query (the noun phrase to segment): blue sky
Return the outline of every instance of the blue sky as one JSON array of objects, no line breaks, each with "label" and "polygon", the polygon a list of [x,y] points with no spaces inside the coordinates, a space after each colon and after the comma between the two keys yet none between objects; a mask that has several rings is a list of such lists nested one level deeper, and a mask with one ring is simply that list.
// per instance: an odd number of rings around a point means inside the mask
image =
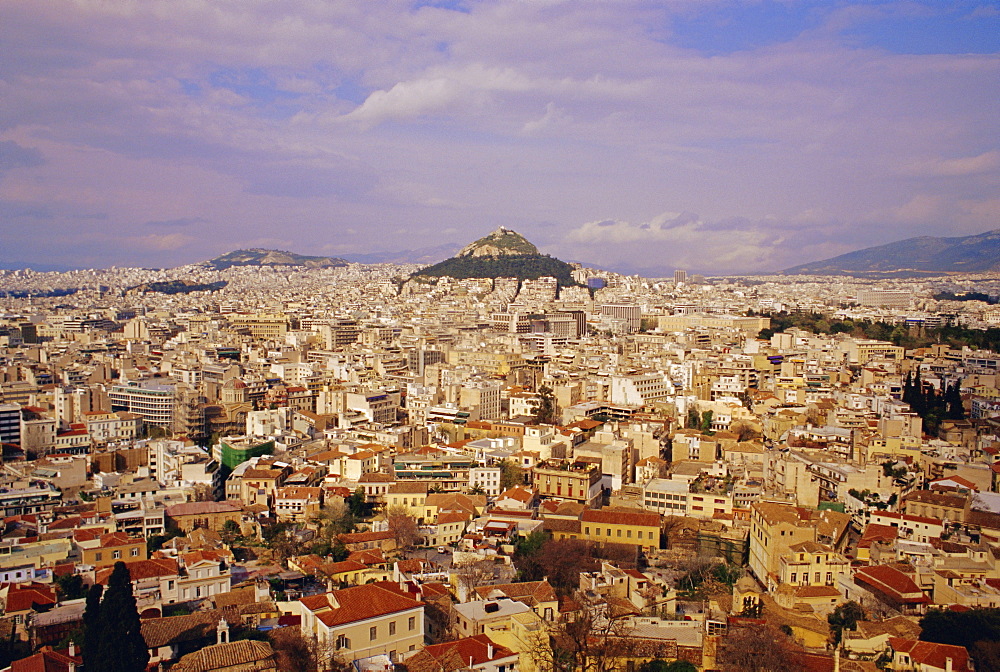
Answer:
[{"label": "blue sky", "polygon": [[84,266],[174,266],[251,245],[333,255],[466,243],[501,225],[517,230],[552,255],[626,272],[667,275],[676,267],[713,274],[765,272],[915,235],[967,235],[1000,227],[1000,2],[828,2],[594,1],[393,2],[160,0],[103,1],[5,0],[0,12],[0,263],[29,262]]}]

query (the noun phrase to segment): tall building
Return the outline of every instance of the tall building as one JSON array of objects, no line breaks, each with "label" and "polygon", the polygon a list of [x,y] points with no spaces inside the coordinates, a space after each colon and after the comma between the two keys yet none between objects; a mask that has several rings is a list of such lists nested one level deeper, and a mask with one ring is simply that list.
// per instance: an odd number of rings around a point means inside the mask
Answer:
[{"label": "tall building", "polygon": [[112,411],[125,411],[139,415],[145,423],[171,429],[174,421],[175,385],[150,382],[127,382],[122,384],[112,386],[109,392]]},{"label": "tall building", "polygon": [[0,443],[15,443],[20,444],[21,430],[21,408],[19,404],[0,404]]},{"label": "tall building", "polygon": [[599,307],[600,314],[604,315],[623,322],[629,332],[635,332],[641,327],[641,310],[640,306],[632,304],[617,304],[604,304]]},{"label": "tall building", "polygon": [[674,283],[682,283],[687,281],[687,270],[674,270]]}]

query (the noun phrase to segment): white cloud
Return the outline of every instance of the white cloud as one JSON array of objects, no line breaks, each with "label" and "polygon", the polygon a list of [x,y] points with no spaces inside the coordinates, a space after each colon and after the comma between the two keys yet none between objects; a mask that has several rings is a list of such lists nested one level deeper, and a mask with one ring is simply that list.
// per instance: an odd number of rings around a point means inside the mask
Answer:
[{"label": "white cloud", "polygon": [[922,175],[956,177],[968,176],[1000,170],[1000,151],[993,150],[974,156],[945,159],[941,158],[917,163],[906,167],[904,172],[915,175]]}]

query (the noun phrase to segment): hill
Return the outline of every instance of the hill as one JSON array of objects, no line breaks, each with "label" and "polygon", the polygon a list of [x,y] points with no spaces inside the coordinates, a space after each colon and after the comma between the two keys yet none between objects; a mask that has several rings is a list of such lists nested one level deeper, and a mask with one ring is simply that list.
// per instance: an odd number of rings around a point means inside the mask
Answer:
[{"label": "hill", "polygon": [[343,259],[332,257],[307,256],[285,251],[253,248],[236,250],[207,261],[203,265],[218,270],[223,270],[236,266],[303,266],[309,268],[328,268],[345,266],[349,263]]},{"label": "hill", "polygon": [[551,276],[556,278],[560,286],[576,285],[572,277],[573,266],[554,257],[540,254],[535,246],[518,233],[502,227],[490,234],[467,245],[453,257],[420,270],[412,275],[436,277],[448,276],[460,279],[477,278],[515,277],[522,280]]},{"label": "hill", "polygon": [[963,237],[940,237],[922,236],[859,250],[828,259],[801,265],[782,271],[787,274],[838,275],[914,276],[947,273],[974,273],[1000,270],[1000,229]]}]

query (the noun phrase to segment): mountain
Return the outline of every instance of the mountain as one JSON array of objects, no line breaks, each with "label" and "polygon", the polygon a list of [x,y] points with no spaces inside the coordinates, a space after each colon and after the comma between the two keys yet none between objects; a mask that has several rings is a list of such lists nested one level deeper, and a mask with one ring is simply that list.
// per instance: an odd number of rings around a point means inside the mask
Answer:
[{"label": "mountain", "polygon": [[202,263],[206,266],[218,270],[223,270],[236,266],[304,266],[310,268],[326,268],[346,266],[348,262],[343,259],[332,257],[306,256],[285,251],[254,248],[237,250],[220,256]]},{"label": "mountain", "polygon": [[537,248],[518,233],[504,227],[500,228],[462,248],[455,256],[416,272],[414,276],[473,278],[515,277],[522,280],[550,276],[555,277],[562,287],[576,284],[572,277],[573,266],[556,258],[540,254]]},{"label": "mountain", "polygon": [[960,237],[939,237],[923,236],[859,250],[829,259],[801,265],[782,271],[787,274],[839,275],[857,274],[887,276],[925,275],[945,273],[974,273],[1000,270],[1000,229],[975,235]]}]

